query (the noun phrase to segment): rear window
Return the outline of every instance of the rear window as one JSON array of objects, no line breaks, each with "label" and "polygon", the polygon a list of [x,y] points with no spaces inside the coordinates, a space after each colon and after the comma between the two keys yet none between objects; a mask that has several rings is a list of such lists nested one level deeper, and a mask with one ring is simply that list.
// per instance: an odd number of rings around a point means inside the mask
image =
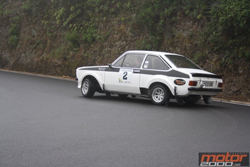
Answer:
[{"label": "rear window", "polygon": [[183,56],[169,55],[164,55],[178,68],[188,68],[197,69],[201,69],[201,68],[190,60]]}]

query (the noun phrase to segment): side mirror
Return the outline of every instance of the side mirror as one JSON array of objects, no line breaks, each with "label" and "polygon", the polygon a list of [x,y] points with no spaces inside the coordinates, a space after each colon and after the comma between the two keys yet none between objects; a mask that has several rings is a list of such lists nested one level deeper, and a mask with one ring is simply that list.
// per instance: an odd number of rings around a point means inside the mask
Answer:
[{"label": "side mirror", "polygon": [[109,68],[113,68],[112,64],[108,64]]}]

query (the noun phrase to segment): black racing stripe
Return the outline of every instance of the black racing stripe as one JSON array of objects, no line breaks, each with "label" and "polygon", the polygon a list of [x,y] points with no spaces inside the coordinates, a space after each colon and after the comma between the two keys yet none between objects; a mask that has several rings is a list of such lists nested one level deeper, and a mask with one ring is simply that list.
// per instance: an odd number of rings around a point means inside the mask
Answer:
[{"label": "black racing stripe", "polygon": [[144,70],[140,70],[141,75],[142,74],[155,75],[163,75],[173,77],[188,78],[190,78],[189,75],[173,70],[169,71],[164,72],[166,71],[158,71]]},{"label": "black racing stripe", "polygon": [[78,70],[86,70],[99,71],[99,68],[107,68],[105,67],[102,66],[98,67],[84,67]]},{"label": "black racing stripe", "polygon": [[119,72],[120,70],[120,68],[113,68],[107,67],[105,71],[112,72]]},{"label": "black racing stripe", "polygon": [[202,77],[213,78],[217,78],[222,79],[222,76],[217,75],[213,74],[206,74],[196,73],[192,73],[192,76],[195,77]]},{"label": "black racing stripe", "polygon": [[[173,70],[169,71],[161,71],[153,70],[155,71],[139,69],[134,69],[134,70],[133,73],[135,73],[134,71],[139,70],[138,72],[135,72],[139,74],[157,75],[163,75],[167,76],[174,77],[189,78],[189,75]],[[102,66],[98,67],[85,67],[79,70],[87,70],[100,71],[100,67],[101,69],[106,68],[105,71],[110,72],[119,72],[120,70],[120,68],[113,68]]]}]

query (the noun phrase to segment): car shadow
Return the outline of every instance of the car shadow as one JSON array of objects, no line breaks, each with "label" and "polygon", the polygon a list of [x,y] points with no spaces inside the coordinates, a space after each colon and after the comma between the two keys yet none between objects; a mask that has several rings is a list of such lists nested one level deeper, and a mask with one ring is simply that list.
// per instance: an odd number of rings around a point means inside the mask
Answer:
[{"label": "car shadow", "polygon": [[[107,96],[103,94],[96,94],[98,95],[94,95],[92,98],[88,98],[89,100],[91,99],[101,101],[109,101],[125,103],[134,103],[141,104],[149,106],[154,105],[152,106],[156,105],[152,103],[150,99],[151,98],[137,97],[130,97],[132,96],[124,97],[120,97],[116,95]],[[175,99],[171,99],[168,105],[158,106],[161,107],[175,108],[192,109],[207,108],[212,109],[216,109],[225,108],[222,106],[218,105],[218,102],[214,102],[214,103],[208,105],[206,104],[201,100],[200,100],[195,104],[186,104],[180,105]],[[79,96],[79,98],[84,98],[81,96]]]}]

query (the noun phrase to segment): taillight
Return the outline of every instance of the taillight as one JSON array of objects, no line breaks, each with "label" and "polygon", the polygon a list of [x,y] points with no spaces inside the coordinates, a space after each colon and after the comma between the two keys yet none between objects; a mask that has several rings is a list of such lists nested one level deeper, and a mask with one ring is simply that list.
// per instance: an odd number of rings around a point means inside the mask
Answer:
[{"label": "taillight", "polygon": [[189,81],[189,86],[197,86],[197,81]]},{"label": "taillight", "polygon": [[218,83],[218,87],[221,88],[223,87],[223,83]]}]

